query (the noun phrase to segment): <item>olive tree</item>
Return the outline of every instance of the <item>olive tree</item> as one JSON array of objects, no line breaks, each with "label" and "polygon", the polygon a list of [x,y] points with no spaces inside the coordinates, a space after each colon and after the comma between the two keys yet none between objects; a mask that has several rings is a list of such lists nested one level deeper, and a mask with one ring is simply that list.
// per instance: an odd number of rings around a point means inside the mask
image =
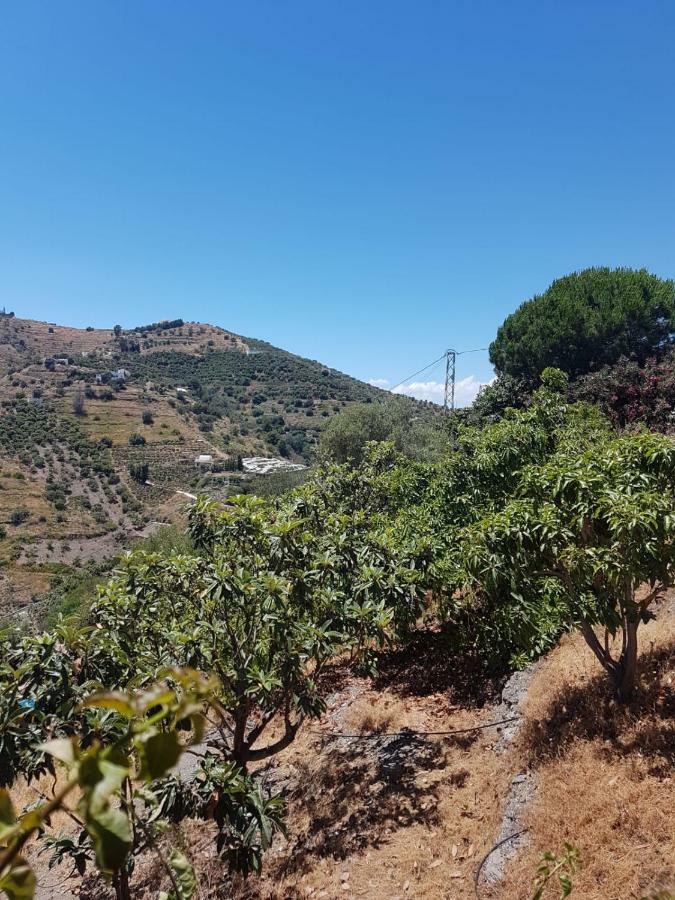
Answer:
[{"label": "olive tree", "polygon": [[[617,438],[595,446],[579,455],[563,449],[544,464],[530,467],[523,474],[515,496],[502,509],[464,530],[462,544],[467,582],[477,593],[514,606],[514,614],[527,617],[552,581],[559,585],[558,600],[564,621],[579,628],[592,651],[611,679],[617,698],[624,703],[632,697],[636,676],[639,625],[653,617],[652,605],[674,581],[675,566],[675,444],[667,437],[647,433]],[[595,627],[603,629],[599,638]]]}]

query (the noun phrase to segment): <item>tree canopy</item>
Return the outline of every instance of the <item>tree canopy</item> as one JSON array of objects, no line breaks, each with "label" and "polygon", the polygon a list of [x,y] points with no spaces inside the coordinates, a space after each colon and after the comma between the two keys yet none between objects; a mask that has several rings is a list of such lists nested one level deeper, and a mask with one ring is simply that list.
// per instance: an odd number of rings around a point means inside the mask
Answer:
[{"label": "tree canopy", "polygon": [[410,457],[421,459],[436,459],[447,444],[447,437],[444,431],[434,419],[441,409],[414,410],[408,398],[392,397],[386,402],[355,404],[341,410],[339,414],[332,417],[322,432],[319,447],[322,456],[334,462],[358,465],[363,461],[367,443],[371,442],[392,441],[396,447]]},{"label": "tree canopy", "polygon": [[543,293],[525,302],[503,322],[490,349],[490,358],[498,373],[534,381],[547,366],[557,367],[569,373],[573,378],[617,361],[623,355],[630,356],[642,363],[672,342],[675,329],[675,282],[657,277],[646,270],[590,268],[558,279]]}]

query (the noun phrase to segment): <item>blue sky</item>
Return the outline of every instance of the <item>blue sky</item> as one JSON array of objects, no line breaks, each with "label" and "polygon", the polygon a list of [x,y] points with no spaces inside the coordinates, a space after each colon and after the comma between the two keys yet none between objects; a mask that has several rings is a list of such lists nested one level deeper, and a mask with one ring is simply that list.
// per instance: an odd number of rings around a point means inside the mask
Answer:
[{"label": "blue sky", "polygon": [[[128,326],[173,316],[211,322],[323,361],[358,377],[396,382],[453,346],[462,349],[487,346],[504,316],[559,275],[592,264],[644,266],[663,276],[675,277],[675,4],[668,1],[481,2],[368,0],[248,0],[239,3],[171,0],[63,0],[0,2],[0,302],[23,316],[79,325]],[[486,353],[460,359],[461,401],[492,375]],[[443,380],[437,369],[421,380]],[[433,384],[417,391],[433,397]]]}]

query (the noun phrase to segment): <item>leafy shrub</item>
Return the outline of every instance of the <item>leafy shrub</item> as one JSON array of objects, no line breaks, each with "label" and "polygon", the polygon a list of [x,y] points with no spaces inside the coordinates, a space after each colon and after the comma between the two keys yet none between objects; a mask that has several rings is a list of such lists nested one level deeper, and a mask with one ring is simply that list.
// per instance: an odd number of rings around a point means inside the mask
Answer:
[{"label": "leafy shrub", "polygon": [[129,445],[134,446],[141,446],[146,444],[146,440],[145,437],[135,432],[129,436],[128,441]]},{"label": "leafy shrub", "polygon": [[19,508],[12,511],[9,516],[9,520],[10,524],[16,527],[26,521],[29,517],[28,511],[22,508]]},{"label": "leafy shrub", "polygon": [[139,483],[143,484],[148,480],[149,474],[149,467],[148,463],[130,463],[129,467],[129,471],[132,478]]},{"label": "leafy shrub", "polygon": [[83,390],[77,390],[73,396],[72,403],[72,410],[75,415],[80,417],[86,415],[85,396]]},{"label": "leafy shrub", "polygon": [[660,359],[650,357],[642,367],[637,361],[623,357],[613,366],[607,366],[596,372],[582,377],[572,385],[571,392],[573,398],[597,404],[616,426],[623,427],[637,423],[643,423],[652,429],[665,430],[673,426],[675,413],[675,353],[669,348]]}]

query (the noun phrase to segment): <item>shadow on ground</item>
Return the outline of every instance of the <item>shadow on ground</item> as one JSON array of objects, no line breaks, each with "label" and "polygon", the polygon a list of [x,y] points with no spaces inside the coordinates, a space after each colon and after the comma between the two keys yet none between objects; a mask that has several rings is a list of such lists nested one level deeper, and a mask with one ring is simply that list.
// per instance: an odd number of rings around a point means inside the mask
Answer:
[{"label": "shadow on ground", "polygon": [[445,749],[440,743],[426,740],[412,734],[393,737],[383,735],[373,740],[358,740],[337,739],[327,743],[319,765],[309,763],[302,767],[295,789],[291,791],[290,797],[296,809],[307,814],[308,822],[306,829],[294,842],[286,870],[302,872],[310,868],[314,858],[329,857],[340,860],[369,846],[378,847],[394,831],[421,823],[432,825],[437,822],[437,789],[420,776],[425,772],[438,769],[444,765]]},{"label": "shadow on ground", "polygon": [[421,697],[446,691],[449,703],[470,707],[482,707],[498,699],[499,693],[508,672],[491,669],[485,657],[472,656],[465,650],[459,650],[453,645],[451,628],[417,631],[404,647],[381,652],[377,659],[378,674],[372,686],[377,690],[386,688],[402,696]]},{"label": "shadow on ground", "polygon": [[626,705],[616,703],[608,677],[602,671],[581,686],[563,688],[558,692],[541,720],[528,723],[523,729],[522,740],[532,766],[565,754],[577,740],[599,741],[601,753],[610,759],[637,753],[651,762],[650,774],[659,777],[669,777],[675,765],[675,689],[665,681],[669,673],[675,673],[675,642],[644,653],[641,658],[639,684],[632,702]]}]

